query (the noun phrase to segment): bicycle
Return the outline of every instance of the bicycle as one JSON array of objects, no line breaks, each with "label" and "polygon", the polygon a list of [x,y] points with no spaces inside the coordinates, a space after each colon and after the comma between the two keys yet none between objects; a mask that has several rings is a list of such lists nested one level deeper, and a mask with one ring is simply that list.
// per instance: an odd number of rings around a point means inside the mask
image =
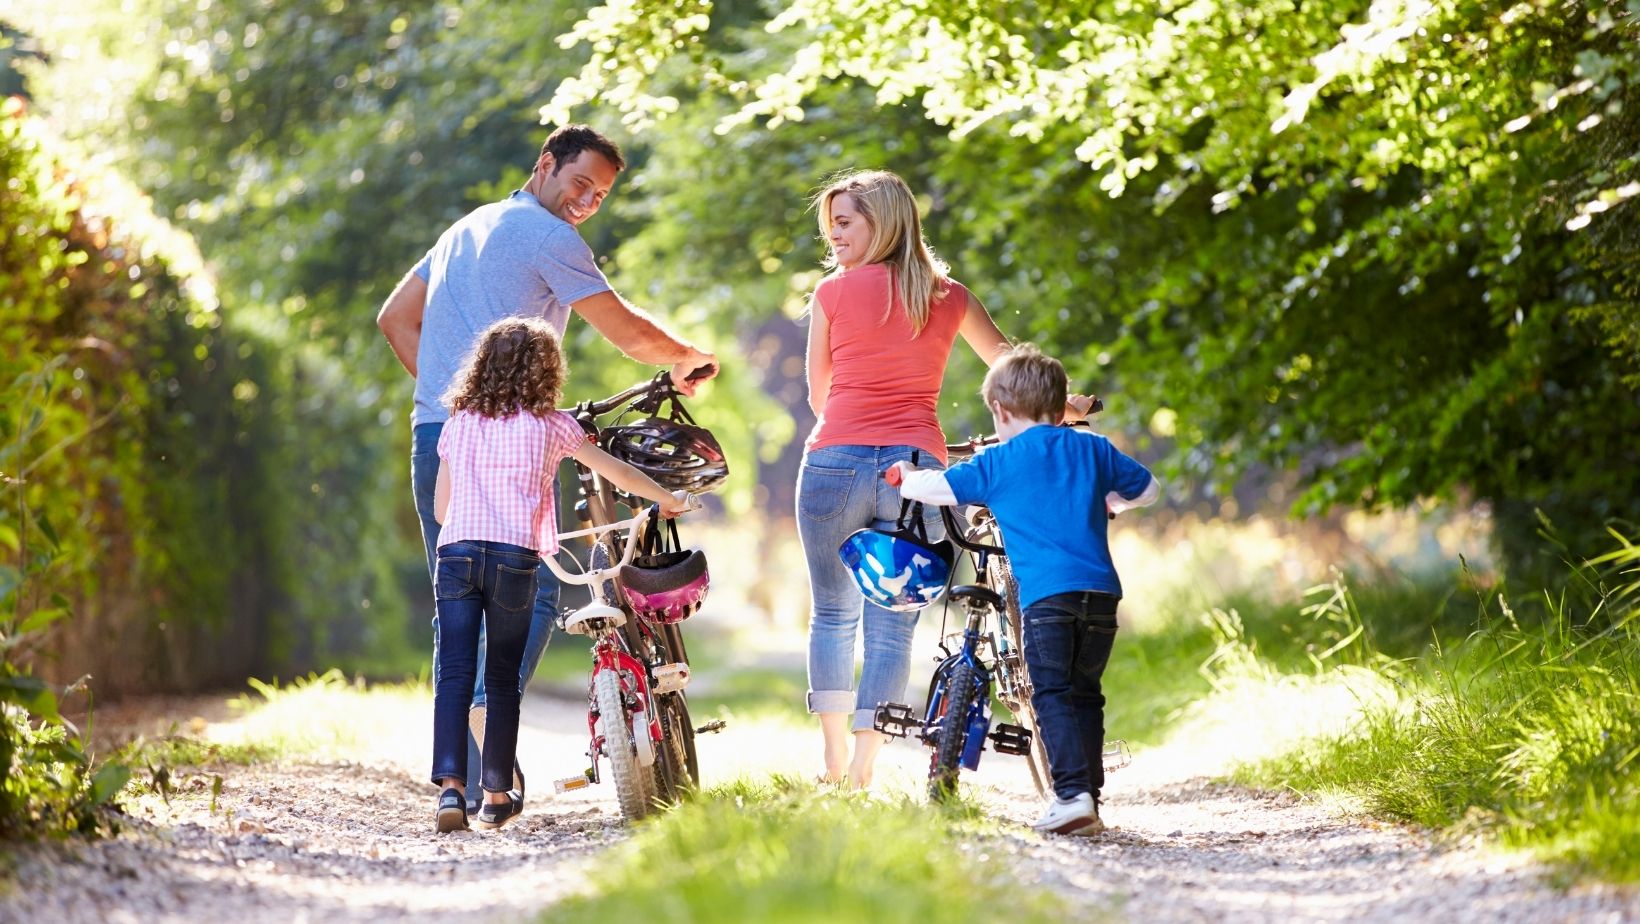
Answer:
[{"label": "bicycle", "polygon": [[993,681],[1009,649],[1006,635],[987,628],[999,620],[1006,603],[986,582],[990,558],[1004,554],[1001,547],[971,540],[947,507],[941,509],[948,536],[957,547],[975,556],[976,583],[948,587],[945,596],[947,611],[954,602],[966,613],[961,644],[956,651],[949,650],[943,631],[941,643],[942,658],[932,678],[923,719],[917,720],[908,704],[879,703],[874,714],[874,729],[892,737],[906,737],[916,725],[918,738],[933,749],[929,775],[930,797],[940,801],[954,792],[959,768],[976,769],[986,740],[990,740],[998,753],[1029,755],[1034,732],[1018,724],[1001,723],[991,730],[991,697]]},{"label": "bicycle", "polygon": [[[991,740],[997,752],[1025,756],[1037,793],[1045,798],[1053,789],[1045,743],[1037,733],[1031,684],[1024,660],[1023,620],[1015,581],[1006,554],[1000,528],[988,509],[978,505],[969,507],[967,529],[947,506],[940,511],[952,542],[971,556],[977,583],[950,587],[946,595],[946,612],[954,601],[966,612],[961,646],[952,653],[942,630],[940,662],[931,680],[927,704],[920,722],[907,704],[879,704],[873,726],[884,734],[905,738],[915,725],[919,739],[934,749],[930,769],[930,796],[938,801],[952,794],[960,768],[976,770],[986,740]],[[951,459],[966,458],[999,441],[994,435],[946,446]],[[1105,770],[1112,771],[1127,765],[1130,756],[1124,741],[1114,740],[1105,745]],[[1013,716],[1015,723],[1000,723],[991,731],[991,704],[994,685],[996,697]],[[1096,398],[1090,414],[1103,408]]]},{"label": "bicycle", "polygon": [[[721,719],[695,728],[690,718],[685,693],[690,677],[688,657],[678,620],[653,618],[633,605],[619,574],[632,563],[644,530],[656,510],[641,504],[583,465],[576,464],[580,497],[574,508],[584,528],[559,535],[561,539],[585,536],[593,544],[586,573],[571,575],[552,557],[545,560],[560,580],[591,586],[594,602],[559,619],[564,631],[591,637],[593,662],[588,683],[589,768],[581,775],[555,782],[560,793],[600,782],[599,755],[608,759],[623,817],[632,820],[645,816],[658,804],[675,802],[700,782],[695,735],[719,731],[727,725]],[[669,375],[664,373],[607,399],[579,403],[570,410],[591,438],[603,441],[597,418],[617,412],[658,413],[664,401],[674,401],[674,414],[682,413]],[[619,505],[638,512],[628,519],[617,519]],[[622,722],[607,721],[611,715],[626,716]]]}]

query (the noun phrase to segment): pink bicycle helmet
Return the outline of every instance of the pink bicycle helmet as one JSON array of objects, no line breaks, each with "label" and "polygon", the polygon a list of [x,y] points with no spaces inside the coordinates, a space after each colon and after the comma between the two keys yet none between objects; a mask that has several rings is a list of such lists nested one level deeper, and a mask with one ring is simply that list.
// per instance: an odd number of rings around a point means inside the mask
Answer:
[{"label": "pink bicycle helmet", "polygon": [[680,623],[699,609],[711,584],[706,558],[702,550],[682,550],[674,521],[666,521],[666,530],[670,532],[669,543],[657,519],[652,519],[640,542],[639,553],[620,572],[620,582],[629,606],[643,618],[664,624]]}]

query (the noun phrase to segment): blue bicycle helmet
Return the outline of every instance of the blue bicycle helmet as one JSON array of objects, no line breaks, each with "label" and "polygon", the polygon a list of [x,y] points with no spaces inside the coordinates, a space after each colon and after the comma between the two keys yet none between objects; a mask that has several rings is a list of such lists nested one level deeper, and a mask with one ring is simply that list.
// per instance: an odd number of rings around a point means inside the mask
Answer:
[{"label": "blue bicycle helmet", "polygon": [[927,606],[940,596],[949,579],[954,558],[954,549],[949,539],[934,543],[928,540],[922,514],[922,504],[905,501],[894,530],[862,529],[850,535],[838,549],[839,556],[867,600],[890,610],[912,612]]},{"label": "blue bicycle helmet", "polygon": [[952,557],[948,543],[930,544],[915,538],[905,531],[887,531],[867,528],[860,530],[849,536],[839,548],[839,555],[866,599],[887,609],[905,612],[916,611],[932,603],[942,592],[950,575]]}]

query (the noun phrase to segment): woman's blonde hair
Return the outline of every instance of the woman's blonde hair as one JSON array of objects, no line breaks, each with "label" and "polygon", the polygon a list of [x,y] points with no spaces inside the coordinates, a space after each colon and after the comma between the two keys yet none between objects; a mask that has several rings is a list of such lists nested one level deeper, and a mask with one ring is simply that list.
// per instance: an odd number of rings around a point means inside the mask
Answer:
[{"label": "woman's blonde hair", "polygon": [[470,411],[485,417],[503,417],[520,412],[543,415],[555,409],[560,399],[566,373],[558,336],[551,326],[541,319],[513,317],[497,321],[480,334],[475,348],[453,380],[443,400],[452,412]]},{"label": "woman's blonde hair", "polygon": [[[829,239],[832,222],[832,202],[837,196],[845,193],[851,196],[857,209],[870,225],[871,236],[866,255],[860,264],[884,263],[889,265],[902,303],[915,333],[919,333],[927,325],[931,301],[946,295],[949,269],[932,251],[924,239],[915,198],[905,181],[891,171],[872,170],[847,174],[837,178],[814,198],[821,235]],[[823,265],[836,268],[835,255],[828,252]]]}]

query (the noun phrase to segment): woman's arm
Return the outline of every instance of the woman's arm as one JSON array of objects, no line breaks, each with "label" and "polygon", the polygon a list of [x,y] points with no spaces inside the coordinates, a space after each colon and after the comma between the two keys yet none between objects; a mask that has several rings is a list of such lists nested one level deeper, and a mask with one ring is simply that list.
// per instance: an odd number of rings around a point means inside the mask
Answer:
[{"label": "woman's arm", "polygon": [[968,303],[958,332],[980,358],[989,368],[1004,353],[1011,349],[1011,344],[995,324],[982,302],[970,291],[968,295]]},{"label": "woman's arm", "polygon": [[633,466],[610,455],[590,441],[581,441],[578,448],[572,453],[573,458],[608,480],[624,491],[660,503],[662,516],[669,518],[676,516],[691,509],[685,492],[670,492]]},{"label": "woman's arm", "polygon": [[806,355],[806,367],[809,404],[817,418],[822,415],[831,386],[833,369],[829,333],[829,319],[819,304],[818,298],[811,298],[809,309],[810,324]]}]

